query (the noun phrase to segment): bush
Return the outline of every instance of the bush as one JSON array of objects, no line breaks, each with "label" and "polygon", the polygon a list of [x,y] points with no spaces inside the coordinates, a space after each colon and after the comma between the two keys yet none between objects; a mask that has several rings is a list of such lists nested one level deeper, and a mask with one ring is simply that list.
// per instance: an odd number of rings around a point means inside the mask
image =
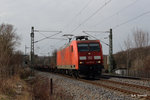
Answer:
[{"label": "bush", "polygon": [[34,76],[34,71],[33,73],[32,69],[28,68],[23,68],[21,69],[20,70],[20,78],[22,79],[26,79],[30,76]]},{"label": "bush", "polygon": [[33,83],[32,81],[33,85],[33,95],[35,100],[72,100],[73,98],[72,96],[66,95],[63,89],[59,86],[57,86],[53,81],[53,94],[50,94],[50,85],[49,78],[41,77],[42,76],[37,76],[34,81]]},{"label": "bush", "polygon": [[16,83],[15,85],[16,82],[16,79],[12,78],[6,79],[7,78],[3,79],[0,79],[0,91],[1,93],[9,96],[14,97],[16,93],[15,88]]}]

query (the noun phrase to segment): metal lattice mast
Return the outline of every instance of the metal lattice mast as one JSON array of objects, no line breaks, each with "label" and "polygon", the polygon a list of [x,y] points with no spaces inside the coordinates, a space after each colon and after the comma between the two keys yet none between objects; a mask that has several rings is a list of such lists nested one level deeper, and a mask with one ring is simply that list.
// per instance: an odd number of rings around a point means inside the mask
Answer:
[{"label": "metal lattice mast", "polygon": [[112,29],[110,29],[109,42],[109,72],[112,72],[113,66],[113,54],[112,56],[113,52],[113,48],[112,41],[113,43],[112,38]]},{"label": "metal lattice mast", "polygon": [[34,63],[34,27],[32,27],[31,30],[31,52],[30,57],[31,55],[30,61],[31,59],[31,64],[33,67]]}]

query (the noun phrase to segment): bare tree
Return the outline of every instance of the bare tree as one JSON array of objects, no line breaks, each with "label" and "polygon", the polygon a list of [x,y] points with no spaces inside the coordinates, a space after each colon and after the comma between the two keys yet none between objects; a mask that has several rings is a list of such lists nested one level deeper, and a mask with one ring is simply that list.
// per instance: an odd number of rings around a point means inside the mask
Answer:
[{"label": "bare tree", "polygon": [[126,67],[129,72],[129,67],[131,67],[131,64],[130,66],[131,63],[130,64],[131,60],[130,57],[130,53],[132,46],[132,42],[129,35],[128,36],[127,38],[124,42],[124,44],[126,52]]},{"label": "bare tree", "polygon": [[9,74],[8,70],[9,72],[9,68],[11,68],[11,60],[13,56],[13,52],[15,48],[15,44],[16,45],[19,38],[18,37],[15,32],[16,31],[13,26],[14,25],[7,24],[4,24],[0,25],[0,68],[1,72],[6,72],[7,75],[7,71]]},{"label": "bare tree", "polygon": [[141,29],[135,28],[137,29],[133,31],[133,40],[135,48],[137,48],[136,52],[135,53],[136,56],[135,65],[136,66],[140,68],[144,68],[145,66],[144,67],[145,58],[145,54],[148,55],[148,52],[146,51],[144,51],[144,47],[148,47],[149,45],[149,38],[150,40],[149,33],[145,31],[144,31]]},{"label": "bare tree", "polygon": [[137,29],[133,31],[133,35],[135,46],[135,48],[139,48],[148,46],[149,45],[149,41],[150,37],[149,39],[149,33],[137,28]]},{"label": "bare tree", "polygon": [[128,35],[127,39],[124,41],[124,45],[126,50],[130,49],[131,47],[132,49],[132,45],[133,45],[129,35]]}]

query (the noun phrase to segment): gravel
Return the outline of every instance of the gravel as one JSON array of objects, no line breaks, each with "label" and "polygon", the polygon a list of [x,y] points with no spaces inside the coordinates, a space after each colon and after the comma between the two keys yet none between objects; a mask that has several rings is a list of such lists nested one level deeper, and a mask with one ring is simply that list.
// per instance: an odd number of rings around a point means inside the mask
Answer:
[{"label": "gravel", "polygon": [[[102,80],[103,81],[99,80],[94,82],[98,83],[106,85],[104,84],[106,84],[110,86],[120,88],[125,90],[134,92],[144,95],[149,95],[150,94],[150,90],[149,92],[148,90],[135,87],[125,86],[127,85],[113,83],[109,82],[106,81],[106,82]],[[113,81],[114,81],[114,80],[113,79]]]},{"label": "gravel", "polygon": [[101,87],[96,86],[91,84],[86,83],[76,80],[68,78],[62,76],[49,73],[43,72],[39,72],[37,73],[45,77],[51,78],[53,79],[53,83],[57,85],[62,87],[66,94],[72,95],[74,100],[138,100],[138,98],[133,98],[130,96],[123,94],[119,92],[108,89]]},{"label": "gravel", "polygon": [[117,78],[112,78],[108,79],[111,80],[125,83],[133,84],[137,85],[150,87],[150,81],[136,80],[131,79]]}]

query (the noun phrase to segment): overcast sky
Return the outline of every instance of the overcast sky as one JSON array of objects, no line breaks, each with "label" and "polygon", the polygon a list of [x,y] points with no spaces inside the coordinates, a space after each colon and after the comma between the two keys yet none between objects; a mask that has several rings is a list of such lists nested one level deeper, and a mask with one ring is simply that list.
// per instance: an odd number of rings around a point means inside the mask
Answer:
[{"label": "overcast sky", "polygon": [[[124,47],[123,43],[127,36],[132,34],[132,29],[139,28],[145,31],[150,32],[150,0],[1,0],[0,7],[0,23],[13,24],[16,29],[17,34],[21,37],[21,45],[17,49],[25,51],[25,45],[30,47],[30,39],[31,27],[34,26],[35,30],[58,31],[62,31],[61,34],[55,36],[55,38],[63,38],[62,35],[64,34],[85,35],[82,31],[108,31],[111,27],[113,30],[113,52],[115,53],[119,51]],[[69,41],[65,40],[58,40],[46,39],[35,44],[35,54],[46,55],[51,52],[55,49],[57,49]],[[56,33],[52,32],[40,32],[42,33],[35,32],[35,41],[44,38],[44,36],[49,36]],[[104,37],[108,37],[108,33],[103,33],[91,33],[90,34],[109,44],[108,39],[104,39]],[[104,54],[108,54],[108,46],[102,43],[103,49]],[[27,53],[31,52],[28,48]]]}]

